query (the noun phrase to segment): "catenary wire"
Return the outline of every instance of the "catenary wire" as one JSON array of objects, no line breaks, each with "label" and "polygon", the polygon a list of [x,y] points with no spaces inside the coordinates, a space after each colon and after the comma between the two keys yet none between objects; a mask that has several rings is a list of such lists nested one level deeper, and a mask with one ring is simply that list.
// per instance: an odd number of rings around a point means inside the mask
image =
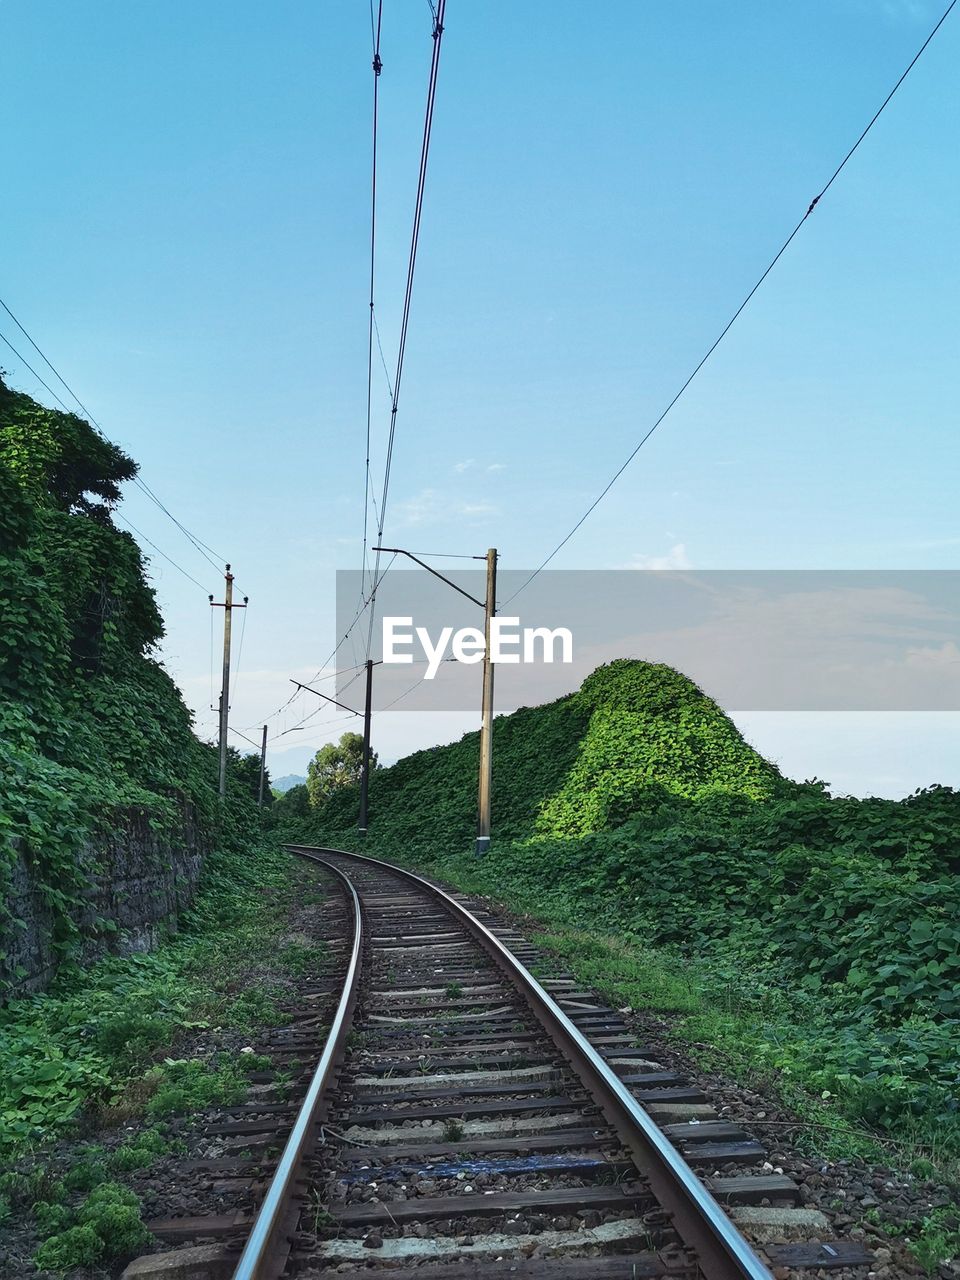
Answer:
[{"label": "catenary wire", "polygon": [[373,73],[371,193],[370,234],[368,343],[367,360],[366,429],[364,496],[361,583],[360,590],[362,599],[368,573],[368,529],[371,488],[371,436],[373,381],[373,365],[376,249],[377,179],[379,98],[379,86],[382,63],[380,55],[380,43],[382,23],[382,0],[378,4],[376,23],[373,28],[373,5],[371,0],[371,20],[374,46],[372,67]]},{"label": "catenary wire", "polygon": [[[431,5],[433,17],[433,46],[428,85],[415,206],[402,314],[388,436],[386,458],[377,532],[378,544],[382,544],[388,499],[396,431],[396,425],[410,315],[415,268],[420,234],[427,167],[431,138],[443,31],[446,0],[440,0],[435,11]],[[381,553],[377,551],[374,568],[374,588],[372,593],[366,651],[368,656],[371,650],[376,608],[376,587]]]},{"label": "catenary wire", "polygon": [[526,589],[576,533],[603,500],[674,407],[706,364],[772,271],[815,209],[858,149],[956,5],[957,0],[952,0],[857,139],[834,170],[828,181],[810,203],[806,211],[705,353],[661,413],[640,439],[626,459],[568,532],[539,565],[504,603],[503,608]]},{"label": "catenary wire", "polygon": [[[326,709],[326,704],[322,701],[319,706],[303,717],[294,725],[287,729],[282,732],[287,733],[299,728],[317,715],[322,711]],[[343,687],[339,692],[343,693],[355,683],[360,677],[364,668],[361,668]],[[277,734],[267,741],[275,740],[278,737],[283,736],[283,734]],[[355,714],[348,718],[355,718]]]},{"label": "catenary wire", "polygon": [[[315,683],[333,660],[362,617],[370,603],[376,590],[390,570],[396,558],[395,553],[376,581],[372,592],[357,610],[351,622],[328,656],[310,679],[304,683]],[[300,696],[302,689],[296,688],[290,696],[273,712],[265,718],[268,723],[279,715]],[[344,672],[353,670],[363,671],[364,663],[342,669]],[[334,677],[343,672],[333,672]]]}]

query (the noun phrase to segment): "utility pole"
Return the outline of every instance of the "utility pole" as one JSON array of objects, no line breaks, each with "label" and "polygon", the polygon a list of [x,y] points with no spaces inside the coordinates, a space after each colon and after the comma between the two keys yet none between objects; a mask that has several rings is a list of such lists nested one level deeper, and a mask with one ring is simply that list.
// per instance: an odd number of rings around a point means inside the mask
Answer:
[{"label": "utility pole", "polygon": [[486,561],[487,567],[484,634],[485,644],[483,667],[482,709],[478,806],[478,825],[476,843],[476,855],[481,856],[487,853],[490,846],[492,770],[492,733],[494,678],[494,665],[491,654],[491,625],[496,609],[496,588],[497,550],[492,548],[487,551]]},{"label": "utility pole", "polygon": [[268,726],[264,725],[262,731],[261,758],[260,767],[258,807],[262,810],[264,801],[265,767],[265,762]]},{"label": "utility pole", "polygon": [[225,564],[225,599],[223,603],[213,601],[213,597],[209,596],[211,607],[224,607],[223,670],[219,722],[219,794],[222,801],[226,795],[227,749],[229,710],[229,693],[232,615],[233,608],[247,608],[248,597],[244,597],[243,604],[233,604],[233,587],[234,579],[230,565]]},{"label": "utility pole", "polygon": [[366,835],[368,820],[368,804],[370,760],[372,690],[373,660],[368,658],[366,662],[366,683],[364,717],[363,742],[360,787],[360,801],[358,827],[360,834]]},{"label": "utility pole", "polygon": [[475,851],[478,856],[485,854],[490,848],[492,773],[492,732],[494,677],[491,649],[492,620],[496,612],[496,575],[498,554],[495,548],[490,548],[485,556],[471,557],[477,560],[486,560],[487,569],[485,602],[478,599],[418,557],[405,549],[376,546],[371,550],[405,556],[436,577],[485,611],[483,676],[477,833]]}]

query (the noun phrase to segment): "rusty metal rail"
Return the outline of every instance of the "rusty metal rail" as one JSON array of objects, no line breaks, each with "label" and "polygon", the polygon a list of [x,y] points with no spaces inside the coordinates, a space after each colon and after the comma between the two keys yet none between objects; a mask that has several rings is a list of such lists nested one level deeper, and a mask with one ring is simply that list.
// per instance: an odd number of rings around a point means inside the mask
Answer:
[{"label": "rusty metal rail", "polygon": [[301,845],[286,845],[290,850],[335,871],[348,886],[354,902],[355,930],[351,962],[328,1042],[234,1275],[234,1280],[273,1280],[282,1273],[283,1231],[292,1232],[290,1201],[302,1159],[318,1120],[323,1097],[341,1060],[358,988],[361,938],[360,901],[348,876],[322,855],[346,858],[392,873],[438,899],[485,952],[529,1005],[531,1012],[571,1066],[648,1181],[661,1207],[671,1214],[675,1228],[683,1243],[696,1253],[698,1266],[706,1280],[772,1280],[771,1273],[731,1220],[652,1119],[574,1023],[524,965],[472,912],[438,886],[413,872],[392,863],[343,850]]}]

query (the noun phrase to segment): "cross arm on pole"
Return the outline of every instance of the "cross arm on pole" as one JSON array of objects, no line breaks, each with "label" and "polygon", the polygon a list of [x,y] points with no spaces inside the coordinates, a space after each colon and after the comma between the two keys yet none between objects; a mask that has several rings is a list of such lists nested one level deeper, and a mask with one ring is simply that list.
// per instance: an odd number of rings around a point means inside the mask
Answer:
[{"label": "cross arm on pole", "polygon": [[313,688],[312,686],[302,683],[291,678],[290,682],[295,684],[298,688],[307,690],[313,693],[317,696],[350,713],[357,716],[362,714]]},{"label": "cross arm on pole", "polygon": [[441,573],[412,553],[403,549],[376,546],[371,550],[403,555],[409,558],[419,565],[428,572],[442,581],[476,605],[481,609],[485,609],[485,602],[478,599],[465,590]]}]

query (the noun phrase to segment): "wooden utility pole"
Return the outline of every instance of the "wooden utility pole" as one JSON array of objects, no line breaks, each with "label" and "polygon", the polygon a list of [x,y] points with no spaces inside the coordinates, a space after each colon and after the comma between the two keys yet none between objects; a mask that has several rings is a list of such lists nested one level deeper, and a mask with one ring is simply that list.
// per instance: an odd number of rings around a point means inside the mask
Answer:
[{"label": "wooden utility pole", "polygon": [[262,731],[261,757],[260,768],[258,805],[262,810],[264,801],[265,767],[265,762],[268,726],[264,725]]},{"label": "wooden utility pole", "polygon": [[497,550],[492,548],[487,551],[486,561],[487,567],[485,613],[485,648],[483,666],[482,712],[480,743],[480,756],[477,835],[476,842],[476,854],[481,857],[489,850],[491,826],[492,754],[492,732],[494,681],[494,666],[491,654],[491,624],[496,611],[496,586]]},{"label": "wooden utility pole", "polygon": [[365,836],[368,823],[368,804],[370,760],[372,693],[373,660],[368,658],[366,662],[366,690],[365,695],[363,741],[360,786],[360,801],[358,825],[359,832]]},{"label": "wooden utility pole", "polygon": [[248,598],[244,597],[243,604],[233,604],[233,587],[234,579],[228,563],[225,567],[225,602],[216,602],[210,597],[211,607],[224,607],[223,670],[219,722],[219,794],[221,799],[225,799],[226,791],[228,722],[229,718],[229,692],[231,644],[232,612],[234,608],[243,608],[247,606]]}]

